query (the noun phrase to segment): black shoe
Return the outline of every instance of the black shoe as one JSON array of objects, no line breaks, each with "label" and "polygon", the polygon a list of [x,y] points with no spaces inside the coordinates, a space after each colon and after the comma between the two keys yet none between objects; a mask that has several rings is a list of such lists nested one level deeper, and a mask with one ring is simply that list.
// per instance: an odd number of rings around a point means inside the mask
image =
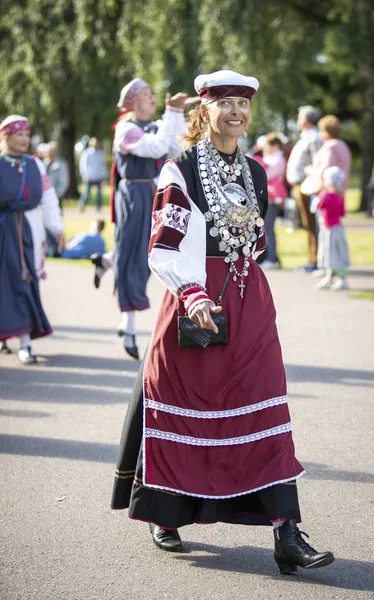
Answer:
[{"label": "black shoe", "polygon": [[94,278],[94,286],[97,290],[100,287],[101,279],[106,270],[106,269],[103,264],[102,259],[102,255],[97,253],[90,256],[91,262],[95,265]]},{"label": "black shoe", "polygon": [[181,539],[179,535],[178,530],[164,529],[154,524],[150,523],[149,527],[152,537],[154,544],[159,548],[166,551],[173,552],[183,552],[183,547]]},{"label": "black shoe", "polygon": [[296,571],[298,566],[305,568],[318,568],[326,566],[334,562],[334,555],[330,552],[318,552],[313,548],[303,539],[301,534],[308,536],[303,532],[299,531],[295,520],[291,519],[284,522],[282,526],[274,529],[275,548],[274,557],[282,574],[288,574]]},{"label": "black shoe", "polygon": [[12,353],[11,349],[7,346],[7,343],[5,339],[1,344],[0,350],[0,354],[4,354],[8,355]]},{"label": "black shoe", "polygon": [[138,348],[136,344],[136,336],[125,332],[119,327],[118,331],[118,335],[121,337],[125,336],[130,337],[131,337],[132,341],[132,345],[130,346],[124,345],[124,348],[127,353],[133,358],[137,360],[139,360],[139,355]]}]

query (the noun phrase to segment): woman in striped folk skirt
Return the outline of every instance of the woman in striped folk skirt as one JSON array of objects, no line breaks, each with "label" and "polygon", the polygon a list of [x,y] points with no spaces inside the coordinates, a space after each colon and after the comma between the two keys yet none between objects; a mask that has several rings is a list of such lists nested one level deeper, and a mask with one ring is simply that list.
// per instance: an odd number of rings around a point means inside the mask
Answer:
[{"label": "woman in striped folk skirt", "polygon": [[[286,379],[275,320],[275,309],[267,280],[255,259],[265,248],[264,220],[268,206],[266,173],[260,165],[240,151],[237,142],[248,126],[251,100],[258,87],[257,79],[228,71],[198,76],[194,85],[203,102],[191,114],[186,141],[190,146],[173,160],[167,161],[162,169],[153,207],[149,260],[150,269],[167,288],[144,362],[124,424],[112,498],[112,509],[127,509],[130,518],[149,523],[153,542],[160,550],[183,551],[178,528],[193,523],[230,523],[274,526],[275,558],[281,573],[295,572],[298,567],[313,568],[326,566],[334,561],[332,552],[318,552],[306,543],[297,527],[300,517],[296,480],[305,472],[295,456],[287,397]],[[178,342],[178,318],[187,315],[187,336],[195,334],[193,339],[210,338],[218,330],[213,320],[223,311],[228,325],[228,342],[188,347]]]}]

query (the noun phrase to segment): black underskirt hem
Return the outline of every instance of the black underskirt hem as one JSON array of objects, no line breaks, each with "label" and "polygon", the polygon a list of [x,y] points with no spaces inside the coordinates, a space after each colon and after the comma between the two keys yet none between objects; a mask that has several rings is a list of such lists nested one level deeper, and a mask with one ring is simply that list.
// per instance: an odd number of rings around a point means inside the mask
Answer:
[{"label": "black underskirt hem", "polygon": [[271,525],[271,521],[285,518],[292,518],[300,522],[301,519],[298,500],[296,483],[278,484],[253,493],[226,499],[217,499],[201,498],[178,494],[166,493],[162,491],[144,487],[134,482],[126,482],[116,479],[114,486],[111,509],[122,510],[128,508],[128,515],[131,519],[154,523],[164,528],[175,529],[192,524],[211,524],[219,522],[248,525]]}]

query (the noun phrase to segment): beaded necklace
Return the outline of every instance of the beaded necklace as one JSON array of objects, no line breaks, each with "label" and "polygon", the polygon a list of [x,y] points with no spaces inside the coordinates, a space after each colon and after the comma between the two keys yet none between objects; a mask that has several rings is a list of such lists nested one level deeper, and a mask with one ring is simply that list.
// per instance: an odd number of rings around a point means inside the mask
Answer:
[{"label": "beaded necklace", "polygon": [[22,172],[23,159],[22,155],[18,157],[12,156],[5,152],[4,152],[0,154],[0,155],[5,161],[13,167],[17,166],[20,172]]},{"label": "beaded necklace", "polygon": [[[209,139],[205,137],[197,145],[197,158],[199,175],[202,187],[209,209],[204,215],[206,222],[213,222],[209,232],[212,237],[220,236],[219,249],[227,254],[223,260],[230,265],[229,269],[233,276],[233,281],[240,279],[240,295],[243,299],[245,290],[244,278],[248,276],[249,256],[257,239],[255,227],[262,227],[264,223],[260,213],[251,173],[248,163],[242,151],[238,148],[233,165],[228,165],[221,157]],[[239,258],[240,253],[244,255],[244,261],[242,271],[238,271],[235,263]],[[243,175],[244,188],[235,182],[239,175]]]}]

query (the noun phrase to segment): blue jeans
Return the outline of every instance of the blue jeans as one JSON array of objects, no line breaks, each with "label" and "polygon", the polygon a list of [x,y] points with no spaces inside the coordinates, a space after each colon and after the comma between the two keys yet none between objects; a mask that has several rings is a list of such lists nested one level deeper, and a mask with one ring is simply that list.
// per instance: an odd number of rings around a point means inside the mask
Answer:
[{"label": "blue jeans", "polygon": [[91,188],[95,185],[97,189],[96,202],[96,209],[98,212],[101,208],[102,202],[102,191],[101,189],[102,183],[101,179],[100,181],[84,181],[84,190],[80,198],[79,203],[79,207],[82,211],[90,197]]}]

